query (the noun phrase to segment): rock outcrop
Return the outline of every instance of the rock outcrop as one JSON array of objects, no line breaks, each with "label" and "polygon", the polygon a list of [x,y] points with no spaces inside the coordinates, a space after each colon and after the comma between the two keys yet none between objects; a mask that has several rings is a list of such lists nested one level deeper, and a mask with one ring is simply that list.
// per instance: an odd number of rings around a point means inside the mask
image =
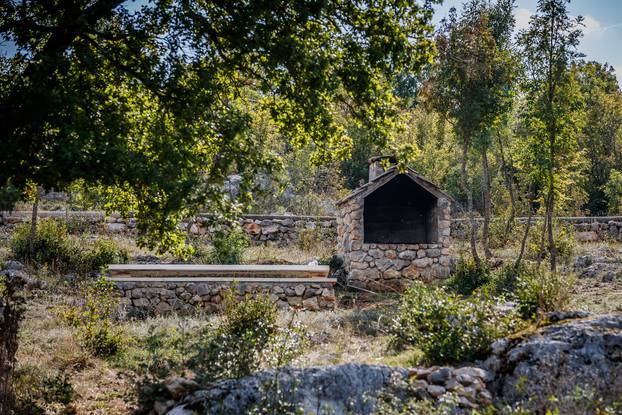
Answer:
[{"label": "rock outcrop", "polygon": [[348,364],[346,365],[301,369],[286,368],[278,372],[266,371],[242,379],[219,382],[209,389],[197,391],[183,399],[180,404],[171,409],[167,414],[174,415],[190,415],[194,413],[228,415],[248,413],[257,408],[264,407],[277,401],[292,402],[306,414],[369,414],[373,411],[376,395],[389,386],[393,375],[408,377],[408,369],[369,365]]},{"label": "rock outcrop", "polygon": [[496,378],[491,385],[498,399],[514,405],[519,405],[531,410],[542,411],[551,405],[550,398],[557,398],[556,406],[572,406],[580,404],[571,400],[579,393],[589,395],[595,400],[601,399],[605,403],[619,400],[622,395],[622,315],[604,315],[575,320],[566,320],[540,329],[534,334],[523,340],[501,340],[493,345],[493,355],[486,360],[485,365],[491,372],[496,372]]},{"label": "rock outcrop", "polygon": [[593,254],[583,255],[576,258],[573,265],[574,270],[581,279],[595,279],[602,282],[622,281],[622,261],[620,258],[621,251],[607,247],[603,247],[596,250]]},{"label": "rock outcrop", "polygon": [[168,411],[169,415],[189,415],[194,413],[223,415],[248,413],[258,408],[265,408],[277,402],[290,410],[299,411],[304,414],[361,415],[374,413],[379,395],[387,395],[436,401],[448,394],[455,395],[459,407],[466,411],[491,402],[491,395],[486,389],[484,381],[490,374],[477,367],[464,367],[456,369],[448,367],[417,368],[409,369],[384,366],[359,364],[345,364],[343,365],[300,369],[286,368],[278,372],[265,371],[243,379],[219,382],[208,389],[197,391],[189,395]]}]

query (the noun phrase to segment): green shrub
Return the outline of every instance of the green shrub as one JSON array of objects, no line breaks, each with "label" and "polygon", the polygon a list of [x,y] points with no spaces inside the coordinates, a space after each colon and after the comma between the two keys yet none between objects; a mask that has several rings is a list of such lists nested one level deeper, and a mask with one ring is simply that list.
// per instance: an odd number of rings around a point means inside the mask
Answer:
[{"label": "green shrub", "polygon": [[102,277],[94,283],[89,283],[83,291],[83,299],[79,302],[69,306],[61,311],[61,317],[71,326],[76,328],[76,333],[80,342],[96,356],[106,357],[115,355],[122,347],[122,333],[115,324],[112,317],[118,306],[118,302],[113,284]]},{"label": "green shrub", "polygon": [[518,275],[514,292],[514,296],[518,302],[520,314],[525,318],[530,318],[539,313],[558,310],[565,308],[570,300],[575,279],[572,275],[564,275],[559,272],[552,272],[538,267],[534,265],[530,265],[524,267]]},{"label": "green shrub", "polygon": [[396,317],[391,328],[393,346],[397,348],[412,345],[422,350],[427,360],[433,363],[446,363],[468,361],[485,355],[494,341],[511,333],[518,323],[513,313],[502,312],[495,307],[495,301],[482,294],[465,299],[441,287],[428,287],[417,281],[407,291],[403,297]]},{"label": "green shrub", "polygon": [[232,229],[219,230],[214,233],[212,241],[213,248],[208,259],[211,264],[239,264],[242,260],[243,252],[250,244],[248,235],[242,230],[238,228],[234,228]]},{"label": "green shrub", "polygon": [[14,415],[42,415],[52,413],[72,413],[67,406],[71,404],[75,396],[75,391],[70,381],[70,376],[66,373],[62,371],[52,374],[46,373],[44,368],[37,366],[22,366],[17,369],[13,375],[13,379],[17,401]]},{"label": "green shrub", "polygon": [[248,375],[262,367],[279,367],[291,361],[300,351],[304,337],[302,329],[291,321],[287,328],[280,328],[277,323],[277,308],[268,297],[246,298],[241,302],[232,291],[225,295],[223,319],[216,327],[207,327],[200,332],[198,341],[192,347],[191,370],[197,374],[197,382],[206,383],[221,379],[238,378]]},{"label": "green shrub", "polygon": [[323,240],[321,229],[317,225],[316,227],[301,229],[298,234],[299,240],[299,244],[300,248],[304,251],[311,252],[316,251],[318,247],[322,244]]},{"label": "green shrub", "polygon": [[11,240],[11,248],[15,257],[21,261],[32,263],[39,266],[45,265],[55,272],[74,272],[82,274],[98,270],[109,263],[126,263],[130,257],[128,251],[120,246],[112,239],[98,239],[90,241],[83,237],[69,235],[66,224],[55,220],[49,219],[41,221],[38,225],[33,244],[33,255],[31,255],[30,248],[31,237],[29,224],[23,224],[16,229]]},{"label": "green shrub", "polygon": [[[11,248],[16,258],[21,261],[29,262],[33,262],[37,264],[46,264],[55,269],[64,270],[72,260],[72,250],[67,243],[68,239],[67,229],[65,225],[55,220],[43,220],[39,222],[33,241],[31,241],[31,226],[27,223],[20,225],[15,230],[11,240]],[[31,255],[31,244],[33,249]]]},{"label": "green shrub", "polygon": [[[569,263],[572,259],[576,250],[576,246],[577,244],[575,234],[576,232],[571,224],[567,224],[557,223],[553,230],[555,245],[557,249],[558,259],[559,263]],[[527,256],[536,261],[540,255],[540,259],[544,259],[548,257],[547,244],[546,239],[544,244],[545,253],[540,253],[541,232],[531,232],[527,247]]]},{"label": "green shrub", "polygon": [[478,264],[477,262],[472,259],[466,259],[460,257],[454,273],[448,280],[446,285],[452,290],[463,295],[470,295],[473,291],[490,282],[491,278],[491,273],[489,265],[483,261]]},{"label": "green shrub", "polygon": [[110,264],[117,263],[127,263],[129,259],[129,253],[126,249],[122,248],[112,239],[97,238],[85,251],[82,252],[81,259],[82,267],[81,271],[84,273],[94,270],[98,270]]}]

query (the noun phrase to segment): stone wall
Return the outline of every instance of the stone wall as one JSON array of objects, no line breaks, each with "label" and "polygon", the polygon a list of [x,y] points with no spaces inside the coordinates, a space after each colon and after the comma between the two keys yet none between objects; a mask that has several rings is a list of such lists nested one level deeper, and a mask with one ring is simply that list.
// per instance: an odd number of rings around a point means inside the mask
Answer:
[{"label": "stone wall", "polygon": [[430,244],[394,244],[364,243],[363,232],[363,198],[359,196],[345,201],[340,207],[340,213],[337,219],[338,235],[338,251],[343,254],[346,269],[349,273],[348,284],[376,291],[402,291],[412,280],[422,280],[427,282],[448,277],[450,273],[450,203],[446,198],[439,198],[437,202],[438,226],[438,243]]},{"label": "stone wall", "polygon": [[[318,238],[325,240],[337,242],[337,218],[330,216],[321,217],[309,216],[267,215],[244,215],[242,221],[242,225],[251,238],[252,242],[256,244],[274,243],[280,246],[300,242],[301,238]],[[39,217],[52,217],[68,221],[74,228],[87,229],[93,232],[112,233],[126,233],[130,235],[135,232],[136,222],[135,218],[124,218],[116,214],[106,218],[103,212],[92,211],[87,212],[41,211]],[[622,242],[622,216],[611,217],[559,217],[559,221],[573,226],[577,232],[577,240],[584,242],[613,239]],[[0,226],[9,227],[30,221],[31,213],[26,211],[17,212],[0,212]],[[200,235],[209,234],[209,227],[207,223],[208,216],[204,215],[190,221],[186,221],[180,225],[191,233]],[[454,218],[451,222],[451,238],[463,240],[468,238],[469,225],[467,220]],[[525,222],[527,218],[518,218],[518,222]],[[483,221],[478,217],[477,221],[480,225]],[[540,217],[533,220],[539,221]]]},{"label": "stone wall", "polygon": [[122,303],[128,316],[141,317],[157,315],[178,314],[192,314],[202,312],[209,313],[219,311],[223,306],[222,302],[226,291],[233,289],[237,290],[236,294],[240,300],[247,296],[267,295],[280,308],[297,308],[315,311],[325,309],[334,309],[336,300],[332,282],[297,283],[273,281],[275,282],[247,282],[232,284],[233,280],[229,282],[195,282],[188,280],[176,282],[158,281],[155,277],[153,281],[121,282],[114,282],[122,297]]},{"label": "stone wall", "polygon": [[[275,215],[244,215],[241,220],[241,224],[251,239],[252,243],[257,244],[273,243],[282,246],[307,240],[323,240],[334,241],[336,237],[336,217]],[[103,212],[86,212],[44,211],[38,215],[42,218],[51,217],[66,221],[75,229],[86,230],[96,232],[131,235],[135,233],[136,221],[133,217],[125,218],[116,213],[106,217]],[[192,234],[209,236],[211,232],[209,221],[209,215],[201,215],[196,218],[182,222],[180,226]],[[20,211],[18,212],[0,212],[0,226],[11,226],[29,221],[31,216],[30,212]]]},{"label": "stone wall", "polygon": [[[606,240],[614,240],[622,242],[622,217],[618,216],[603,216],[601,217],[559,217],[555,219],[560,223],[564,225],[573,227],[576,233],[576,239],[580,242],[594,242]],[[453,238],[463,240],[468,239],[470,230],[469,220],[460,218],[462,219],[453,219],[451,225],[451,234]],[[517,221],[523,224],[527,222],[527,218],[523,217],[518,217]],[[480,229],[484,219],[476,218],[478,229]],[[541,222],[542,218],[534,216],[532,224]]]},{"label": "stone wall", "polygon": [[254,243],[260,243],[273,242],[279,245],[285,245],[293,243],[317,240],[332,241],[336,240],[336,229],[337,225],[336,218],[332,217],[292,216],[275,216],[253,215],[246,215],[243,219],[243,227]]}]

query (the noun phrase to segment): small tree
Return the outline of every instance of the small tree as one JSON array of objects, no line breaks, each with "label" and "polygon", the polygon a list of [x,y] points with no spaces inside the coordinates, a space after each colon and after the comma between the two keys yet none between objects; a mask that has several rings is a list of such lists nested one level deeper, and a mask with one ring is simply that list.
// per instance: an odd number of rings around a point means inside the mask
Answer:
[{"label": "small tree", "polygon": [[485,1],[473,0],[466,4],[460,16],[452,8],[448,19],[443,22],[435,42],[440,52],[427,89],[428,100],[436,110],[443,114],[453,123],[456,135],[462,146],[461,177],[461,189],[467,201],[467,208],[471,225],[471,252],[476,262],[481,262],[476,247],[476,226],[473,210],[473,197],[468,173],[469,154],[474,149],[481,158],[483,175],[484,220],[483,233],[485,255],[488,259],[491,255],[488,245],[489,234],[488,229],[491,212],[489,149],[491,145],[491,130],[509,110],[512,103],[512,86],[515,78],[517,62],[511,50],[509,41],[514,25],[512,14],[513,0],[498,0],[494,5]]},{"label": "small tree", "polygon": [[531,161],[525,164],[532,169],[532,177],[539,185],[545,211],[541,247],[543,251],[545,238],[548,242],[551,270],[555,270],[557,263],[557,250],[555,245],[553,229],[553,218],[556,201],[556,194],[563,185],[562,177],[572,159],[576,155],[578,131],[581,125],[579,111],[582,105],[577,84],[570,71],[571,64],[579,55],[576,50],[582,33],[577,27],[583,22],[581,17],[574,19],[568,15],[566,6],[569,0],[539,0],[537,13],[532,16],[528,29],[520,33],[518,40],[522,48],[523,59],[526,70],[524,117],[528,133],[527,144],[527,156]]}]

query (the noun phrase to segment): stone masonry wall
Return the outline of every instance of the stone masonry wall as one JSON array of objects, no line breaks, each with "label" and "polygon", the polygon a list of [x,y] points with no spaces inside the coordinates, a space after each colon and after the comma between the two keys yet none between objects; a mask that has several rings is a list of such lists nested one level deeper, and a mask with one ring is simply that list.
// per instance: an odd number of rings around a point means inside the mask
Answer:
[{"label": "stone masonry wall", "polygon": [[[269,215],[244,215],[241,223],[254,244],[274,243],[281,246],[299,242],[306,237],[315,237],[330,241],[337,241],[337,217],[331,217]],[[52,217],[67,221],[75,228],[89,230],[93,232],[131,234],[135,233],[136,223],[135,218],[123,218],[119,215],[114,214],[106,218],[103,212],[84,212],[42,211],[40,217]],[[556,219],[561,222],[573,226],[577,232],[577,240],[586,242],[613,239],[622,242],[622,217],[561,217]],[[18,212],[0,212],[0,227],[11,227],[30,220],[31,213],[24,211]],[[206,217],[201,216],[194,220],[185,222],[180,225],[193,234],[201,235],[209,234]],[[461,240],[468,238],[468,220],[453,218],[451,222],[451,238]],[[518,222],[524,222],[527,218],[518,218]],[[480,218],[477,223],[482,223]]]},{"label": "stone masonry wall", "polygon": [[191,314],[199,312],[205,312],[209,313],[219,311],[223,306],[222,302],[225,294],[228,290],[237,289],[236,296],[241,300],[247,295],[251,296],[266,295],[281,308],[298,308],[314,311],[326,309],[334,309],[336,302],[333,286],[330,282],[322,283],[258,282],[249,282],[239,283],[235,286],[228,282],[196,282],[188,281],[178,282],[143,281],[139,282],[116,282],[115,285],[122,297],[122,304],[129,316],[140,317],[172,314]]},{"label": "stone masonry wall", "polygon": [[[562,225],[573,227],[576,233],[575,236],[578,242],[594,242],[606,240],[614,240],[622,242],[622,217],[616,216],[604,216],[600,217],[559,217],[555,219]],[[463,240],[468,239],[470,230],[469,220],[464,219],[453,219],[451,225],[451,234],[453,238]],[[516,219],[520,223],[526,223],[527,218],[521,217]],[[479,217],[476,221],[480,229],[483,220]],[[537,224],[542,218],[532,218]]]},{"label": "stone masonry wall", "polygon": [[[307,239],[326,240],[331,241],[336,239],[336,217],[273,215],[244,215],[241,220],[241,225],[251,239],[252,243],[257,244],[275,243],[281,247],[293,243],[298,243]],[[40,217],[51,217],[67,221],[69,226],[75,229],[106,233],[125,234],[131,235],[135,232],[136,221],[133,217],[125,218],[118,214],[113,214],[107,218],[102,212],[76,212],[51,211],[41,212]],[[209,216],[205,215],[182,222],[180,227],[195,235],[209,235],[211,231],[209,223]],[[0,212],[0,226],[12,226],[29,221],[31,212]]]},{"label": "stone masonry wall", "polygon": [[441,198],[437,201],[439,242],[434,244],[392,244],[364,243],[363,236],[363,200],[358,196],[343,203],[340,207],[340,213],[337,220],[338,234],[338,251],[343,254],[346,268],[349,272],[348,284],[376,291],[403,291],[410,281],[417,280],[428,282],[448,277],[450,272],[450,204],[447,199]]}]

